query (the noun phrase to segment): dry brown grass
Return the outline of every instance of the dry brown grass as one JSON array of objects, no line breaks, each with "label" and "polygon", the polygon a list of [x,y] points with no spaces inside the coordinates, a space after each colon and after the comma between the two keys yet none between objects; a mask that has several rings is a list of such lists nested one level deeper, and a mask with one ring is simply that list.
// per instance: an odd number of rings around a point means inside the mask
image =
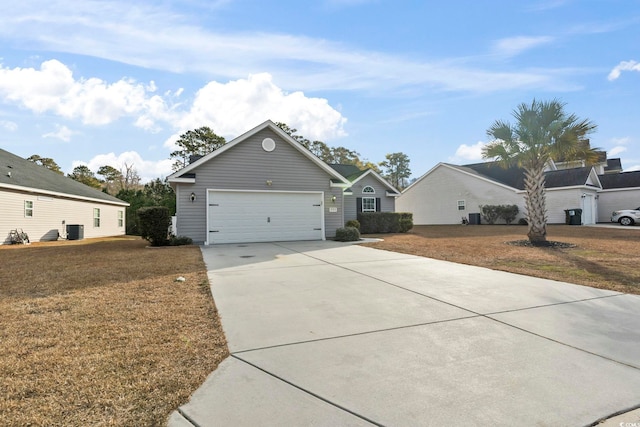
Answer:
[{"label": "dry brown grass", "polygon": [[[199,248],[195,246],[148,248],[146,241],[138,238],[117,238],[0,247],[0,419],[3,425],[93,425],[163,425],[171,412],[188,400],[189,396],[229,353],[208,284],[206,271]],[[177,276],[185,276],[186,282],[174,282]]]},{"label": "dry brown grass", "polygon": [[385,241],[366,245],[377,248],[517,273],[628,293],[640,294],[640,226],[623,229],[600,227],[553,225],[548,227],[548,240],[575,244],[576,248],[555,248],[509,246],[506,242],[526,239],[526,226],[475,225],[471,226],[452,225],[448,226],[417,226],[407,234],[377,235]]}]

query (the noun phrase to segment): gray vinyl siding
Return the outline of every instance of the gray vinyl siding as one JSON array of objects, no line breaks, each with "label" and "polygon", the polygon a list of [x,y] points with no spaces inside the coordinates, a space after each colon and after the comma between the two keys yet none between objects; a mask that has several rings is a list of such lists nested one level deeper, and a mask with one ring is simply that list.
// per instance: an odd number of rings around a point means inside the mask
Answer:
[{"label": "gray vinyl siding", "polygon": [[[195,184],[180,183],[176,184],[177,194],[177,230],[178,234],[190,237],[197,243],[205,242],[207,238],[206,228],[207,210],[207,190],[217,189],[275,191],[324,191],[325,227],[325,237],[334,237],[336,229],[342,226],[343,218],[341,188],[330,188],[330,175],[271,130],[265,129],[240,142],[230,149],[204,163],[190,172],[196,173]],[[267,152],[262,149],[263,138],[272,138],[276,143],[275,151]],[[196,196],[196,201],[192,203],[190,197],[192,191]],[[329,212],[330,207],[337,207],[337,213]],[[332,202],[331,197],[336,195],[336,203]],[[267,185],[267,181],[271,181],[272,185]]]},{"label": "gray vinyl siding", "polygon": [[[345,207],[344,216],[345,222],[353,219],[357,219],[357,198],[362,197],[372,197],[379,198],[381,203],[380,210],[382,212],[395,212],[395,197],[386,196],[387,187],[383,184],[375,177],[371,175],[367,175],[351,187],[353,195],[349,195],[345,196]],[[366,186],[370,186],[374,188],[376,194],[368,193],[362,193],[362,191]]]},{"label": "gray vinyl siding", "polygon": [[[0,193],[0,241],[4,244],[10,243],[9,235],[11,230],[20,229],[27,233],[31,242],[58,240],[58,232],[62,237],[66,237],[66,225],[80,224],[84,226],[84,238],[113,236],[125,234],[125,206],[118,206],[96,202],[84,201],[33,193],[8,190],[2,189]],[[24,201],[33,201],[33,217],[25,217]],[[93,227],[93,208],[100,208],[100,227]],[[122,211],[123,219],[123,226],[118,226],[118,211]]]}]

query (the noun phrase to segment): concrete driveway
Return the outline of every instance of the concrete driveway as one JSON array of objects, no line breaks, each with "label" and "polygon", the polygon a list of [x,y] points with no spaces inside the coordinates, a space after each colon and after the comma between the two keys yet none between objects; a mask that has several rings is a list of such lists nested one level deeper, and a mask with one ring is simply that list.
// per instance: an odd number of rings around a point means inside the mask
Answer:
[{"label": "concrete driveway", "polygon": [[[232,353],[181,408],[170,417],[169,426],[339,426],[382,425],[386,426],[509,425],[582,426],[640,406],[640,296],[630,295],[329,241],[225,245],[202,248],[214,297]],[[635,422],[636,413],[631,412],[624,421]]]}]

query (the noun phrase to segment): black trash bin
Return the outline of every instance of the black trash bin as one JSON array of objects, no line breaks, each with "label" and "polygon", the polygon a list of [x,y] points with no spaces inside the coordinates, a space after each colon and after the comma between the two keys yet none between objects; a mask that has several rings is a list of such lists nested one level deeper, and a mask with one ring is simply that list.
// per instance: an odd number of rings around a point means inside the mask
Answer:
[{"label": "black trash bin", "polygon": [[470,213],[469,216],[469,224],[472,225],[480,225],[481,223],[481,214],[479,213]]},{"label": "black trash bin", "polygon": [[575,208],[571,209],[565,210],[566,218],[566,224],[569,225],[582,225],[581,214],[583,209]]},{"label": "black trash bin", "polygon": [[82,240],[84,237],[84,227],[85,226],[76,224],[72,225],[70,225],[70,224],[66,226],[67,238],[69,240]]}]

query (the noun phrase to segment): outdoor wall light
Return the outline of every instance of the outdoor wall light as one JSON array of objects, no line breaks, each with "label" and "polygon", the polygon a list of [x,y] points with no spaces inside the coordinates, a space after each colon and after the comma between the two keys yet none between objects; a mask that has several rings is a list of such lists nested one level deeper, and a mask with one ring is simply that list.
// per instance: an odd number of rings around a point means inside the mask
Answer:
[{"label": "outdoor wall light", "polygon": [[335,195],[331,197],[331,201],[334,203],[335,203],[337,199]]},{"label": "outdoor wall light", "polygon": [[272,180],[267,180],[266,183],[267,186],[271,186],[272,184]]},{"label": "outdoor wall light", "polygon": [[196,198],[196,195],[193,191],[190,195],[190,199],[192,203],[195,202]]}]

